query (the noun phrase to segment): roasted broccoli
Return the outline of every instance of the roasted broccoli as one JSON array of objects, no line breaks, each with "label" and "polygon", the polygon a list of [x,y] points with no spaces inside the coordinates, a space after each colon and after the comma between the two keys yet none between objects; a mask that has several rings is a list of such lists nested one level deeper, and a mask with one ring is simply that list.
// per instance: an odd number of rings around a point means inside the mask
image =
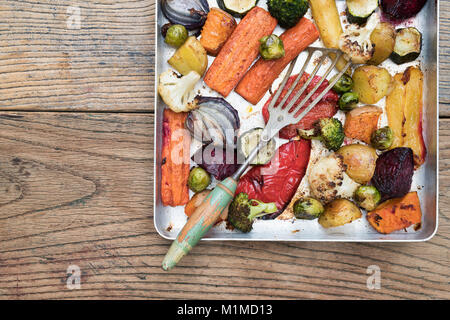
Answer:
[{"label": "roasted broccoli", "polygon": [[258,200],[249,199],[247,193],[239,193],[234,199],[230,205],[228,215],[228,221],[237,229],[241,231],[246,233],[251,231],[253,226],[254,219],[258,218],[271,213],[274,213],[278,210],[275,203],[265,203]]},{"label": "roasted broccoli", "polygon": [[298,132],[301,137],[305,139],[317,139],[322,141],[328,149],[335,151],[339,149],[343,142],[345,137],[343,128],[342,124],[338,119],[332,118],[322,118],[315,122],[313,129],[307,130],[299,129]]},{"label": "roasted broccoli", "polygon": [[279,25],[284,28],[290,28],[296,25],[301,18],[305,15],[309,8],[309,4],[307,0],[267,0],[268,9],[271,15],[278,20]]}]

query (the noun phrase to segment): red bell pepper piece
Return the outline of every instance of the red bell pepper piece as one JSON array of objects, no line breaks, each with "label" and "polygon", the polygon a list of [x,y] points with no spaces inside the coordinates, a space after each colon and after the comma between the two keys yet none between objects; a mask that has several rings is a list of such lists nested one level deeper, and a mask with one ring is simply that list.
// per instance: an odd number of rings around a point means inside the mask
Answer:
[{"label": "red bell pepper piece", "polygon": [[[334,116],[338,112],[337,104],[339,97],[333,90],[330,90],[321,100],[299,123],[285,127],[280,132],[279,137],[285,139],[290,139],[297,136],[297,129],[312,129],[314,122],[321,118],[329,118]],[[321,77],[315,76],[305,91],[297,101],[296,107],[316,85],[320,81]],[[306,73],[304,73],[298,84],[292,94],[287,100],[285,104],[286,105],[293,99],[295,95],[301,88],[308,78],[310,76]],[[300,111],[307,107],[329,84],[327,80],[325,80]],[[299,75],[292,75],[289,79],[278,101],[279,104],[283,98],[298,76]],[[274,93],[271,98],[267,101],[262,110],[262,114],[266,123],[269,121],[269,113],[267,109],[275,93]]]},{"label": "red bell pepper piece", "polygon": [[306,171],[309,160],[311,145],[309,140],[294,140],[280,146],[274,158],[268,163],[262,166],[256,166],[249,170],[240,180],[237,187],[236,194],[243,192],[248,194],[250,199],[256,199],[266,203],[275,202],[278,209],[278,212],[271,216],[273,218],[280,214],[290,201],[294,195]]}]

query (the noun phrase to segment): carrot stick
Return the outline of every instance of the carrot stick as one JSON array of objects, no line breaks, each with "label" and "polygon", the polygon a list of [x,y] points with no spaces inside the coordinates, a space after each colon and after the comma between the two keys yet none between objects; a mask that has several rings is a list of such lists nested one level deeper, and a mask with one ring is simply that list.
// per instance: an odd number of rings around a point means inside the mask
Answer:
[{"label": "carrot stick", "polygon": [[190,136],[183,127],[188,113],[176,113],[169,109],[165,109],[163,117],[163,133],[161,175],[161,196],[163,205],[168,206],[177,206],[186,204],[189,200],[189,193],[187,184],[189,173],[190,160],[189,156],[190,140]]},{"label": "carrot stick", "polygon": [[285,57],[274,60],[265,60],[260,58],[247,73],[238,85],[235,91],[245,99],[253,104],[257,104],[269,89],[274,81],[291,61],[312,43],[318,39],[319,35],[318,31],[313,22],[306,18],[302,18],[297,25],[283,33],[280,38],[283,42],[285,50]]},{"label": "carrot stick", "polygon": [[218,92],[225,97],[229,94],[240,80],[256,58],[259,51],[259,39],[272,33],[277,24],[277,20],[272,17],[268,12],[259,7],[255,7],[243,18],[221,50],[204,77],[205,83],[212,89]]}]

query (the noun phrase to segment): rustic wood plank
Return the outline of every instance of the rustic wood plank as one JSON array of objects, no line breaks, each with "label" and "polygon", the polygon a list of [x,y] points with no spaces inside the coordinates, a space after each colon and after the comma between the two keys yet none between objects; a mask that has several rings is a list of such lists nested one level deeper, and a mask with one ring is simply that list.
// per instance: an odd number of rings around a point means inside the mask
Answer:
[{"label": "rustic wood plank", "polygon": [[[106,0],[75,3],[46,0],[29,0],[25,1],[1,1],[0,9],[0,110],[65,110],[152,111],[154,102],[153,88],[154,68],[154,26],[155,0]],[[76,29],[76,22],[73,18],[77,12],[68,10],[69,6],[75,6],[80,9],[80,29]]]},{"label": "rustic wood plank", "polygon": [[[39,298],[153,298],[280,299],[285,298],[324,299],[333,298],[356,299],[448,299],[449,264],[450,198],[447,190],[450,185],[450,120],[441,121],[441,207],[439,232],[433,239],[425,243],[394,244],[344,243],[279,243],[203,242],[170,273],[162,271],[160,264],[170,242],[161,238],[154,229],[152,206],[153,116],[145,114],[117,114],[0,112],[0,241],[0,298],[30,299]],[[367,290],[366,285],[366,267],[376,264],[382,269],[381,290]],[[66,285],[68,265],[78,265],[82,271],[81,290],[68,290]]]}]

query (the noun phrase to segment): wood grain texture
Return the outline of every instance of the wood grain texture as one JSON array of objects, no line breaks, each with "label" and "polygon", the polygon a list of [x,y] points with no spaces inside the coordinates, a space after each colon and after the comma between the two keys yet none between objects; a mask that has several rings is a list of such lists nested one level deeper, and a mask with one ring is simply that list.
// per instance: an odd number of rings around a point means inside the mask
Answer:
[{"label": "wood grain texture", "polygon": [[[155,0],[104,0],[98,1],[68,2],[48,0],[27,0],[25,1],[0,1],[0,110],[58,110],[143,111],[153,110],[154,46],[154,26]],[[75,11],[68,10],[69,6],[79,7],[80,11],[80,29],[72,29],[67,26],[73,21]]]},{"label": "wood grain texture", "polygon": [[[203,242],[170,273],[162,272],[161,263],[170,243],[159,236],[153,226],[152,201],[152,148],[153,116],[148,114],[20,113],[0,113],[0,189],[5,196],[0,204],[0,297],[17,299],[48,298],[219,298],[238,299],[242,298],[269,299],[295,298],[398,299],[448,299],[450,214],[448,208],[450,204],[446,186],[450,185],[448,157],[450,130],[450,121],[446,120],[441,123],[442,162],[440,227],[437,235],[429,242],[404,244],[312,243],[281,243]],[[382,289],[370,291],[366,287],[366,267],[374,264],[380,266],[382,273]],[[78,265],[82,271],[81,290],[67,290],[66,284],[68,265]]]},{"label": "wood grain texture", "polygon": [[[438,234],[429,242],[408,244],[203,242],[170,273],[162,272],[161,263],[170,243],[158,235],[153,224],[153,132],[154,22],[155,0],[102,0],[78,3],[81,10],[81,30],[67,29],[67,3],[48,0],[0,1],[0,295],[0,299],[109,299],[201,298],[216,299],[333,299],[449,299],[450,193],[450,120],[442,119],[440,125],[440,219]],[[450,1],[441,1],[441,116],[450,115],[449,77],[450,17]],[[377,264],[381,269],[381,290],[368,290],[366,268]],[[66,285],[69,265],[79,265],[82,274],[80,290],[69,290]]]}]

